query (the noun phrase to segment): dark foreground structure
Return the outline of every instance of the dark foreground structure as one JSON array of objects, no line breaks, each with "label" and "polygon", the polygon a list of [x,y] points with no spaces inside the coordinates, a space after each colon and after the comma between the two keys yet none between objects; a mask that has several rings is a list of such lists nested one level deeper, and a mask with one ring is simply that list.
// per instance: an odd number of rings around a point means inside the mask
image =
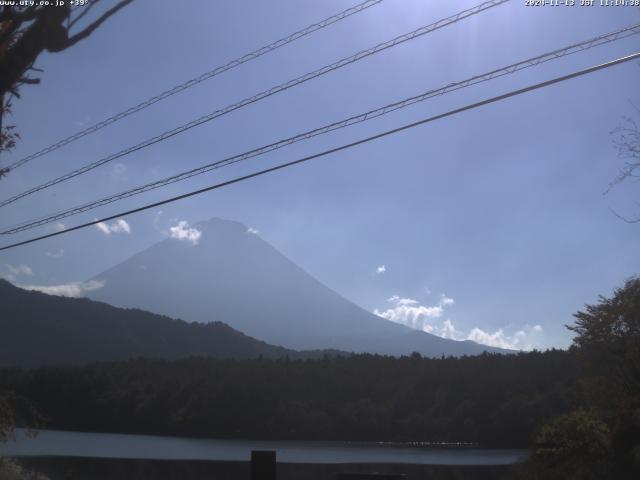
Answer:
[{"label": "dark foreground structure", "polygon": [[[45,474],[52,480],[185,480],[251,480],[251,464],[246,462],[178,461],[78,458],[51,457],[22,459],[21,464]],[[278,463],[276,467],[276,480],[324,480],[355,479],[364,480],[364,474],[379,474],[371,477],[381,480],[400,478],[408,480],[491,480],[504,478],[511,467],[503,466],[459,467],[398,464],[296,464]]]}]

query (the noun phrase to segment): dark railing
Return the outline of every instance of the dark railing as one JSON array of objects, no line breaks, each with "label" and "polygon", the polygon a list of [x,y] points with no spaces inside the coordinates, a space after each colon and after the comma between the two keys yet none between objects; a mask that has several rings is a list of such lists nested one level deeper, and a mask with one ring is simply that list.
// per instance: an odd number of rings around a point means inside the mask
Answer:
[{"label": "dark railing", "polygon": [[251,451],[251,465],[250,469],[251,475],[251,480],[276,480],[276,451]]},{"label": "dark railing", "polygon": [[[276,451],[252,451],[251,455],[250,480],[276,480]],[[337,473],[337,480],[404,480],[408,477],[404,474],[357,473]]]},{"label": "dark railing", "polygon": [[403,480],[408,477],[404,474],[381,474],[375,473],[367,474],[357,473],[353,474],[345,473],[343,474],[338,474],[337,480]]}]

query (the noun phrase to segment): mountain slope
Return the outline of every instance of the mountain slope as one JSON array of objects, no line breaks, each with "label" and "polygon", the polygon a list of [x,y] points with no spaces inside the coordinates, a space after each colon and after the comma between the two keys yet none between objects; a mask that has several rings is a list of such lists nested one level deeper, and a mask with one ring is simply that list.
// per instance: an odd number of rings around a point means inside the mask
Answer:
[{"label": "mountain slope", "polygon": [[312,277],[240,223],[213,218],[196,226],[201,232],[200,242],[196,245],[170,238],[156,244],[93,279],[105,283],[102,288],[87,293],[88,297],[122,307],[134,307],[191,321],[206,322],[218,319],[255,338],[297,349],[335,348],[350,351],[389,354],[409,354],[416,351],[429,356],[473,354],[501,350],[473,343],[448,340],[387,321],[353,304]]},{"label": "mountain slope", "polygon": [[262,355],[266,358],[319,356],[322,352],[297,352],[271,345],[247,336],[222,323],[190,323],[135,309],[123,309],[87,299],[78,299],[54,296],[21,289],[0,278],[0,303],[2,310],[0,317],[0,365],[32,367],[47,365],[84,363],[94,361],[123,360],[135,357],[151,357],[167,359],[174,359],[192,356],[208,356],[218,358],[256,358]]}]

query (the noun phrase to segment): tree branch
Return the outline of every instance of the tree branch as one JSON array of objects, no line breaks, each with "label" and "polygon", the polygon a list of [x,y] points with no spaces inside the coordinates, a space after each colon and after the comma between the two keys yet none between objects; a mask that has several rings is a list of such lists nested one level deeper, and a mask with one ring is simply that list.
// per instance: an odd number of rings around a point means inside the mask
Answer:
[{"label": "tree branch", "polygon": [[617,217],[627,223],[631,224],[640,223],[640,217],[638,218],[632,219],[634,218],[628,218],[623,216],[614,210],[614,209],[609,207],[609,210]]},{"label": "tree branch", "polygon": [[106,12],[99,18],[92,23],[83,30],[69,38],[65,45],[63,49],[74,45],[74,44],[87,37],[109,18],[123,8],[134,1],[132,0],[123,0],[117,4]]},{"label": "tree branch", "polygon": [[98,0],[93,0],[86,6],[78,16],[69,23],[69,30],[81,19],[100,1]]}]

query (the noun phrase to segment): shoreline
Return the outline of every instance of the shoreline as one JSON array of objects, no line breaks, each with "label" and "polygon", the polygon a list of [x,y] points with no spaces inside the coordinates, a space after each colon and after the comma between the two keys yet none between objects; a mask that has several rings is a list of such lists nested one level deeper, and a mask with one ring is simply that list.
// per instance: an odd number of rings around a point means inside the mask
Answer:
[{"label": "shoreline", "polygon": [[418,446],[414,443],[369,442],[286,441],[203,439],[184,437],[169,437],[141,435],[93,433],[47,430],[40,430],[36,436],[27,437],[20,429],[16,434],[15,441],[0,445],[0,455],[19,458],[36,457],[63,457],[150,460],[244,462],[249,460],[252,450],[269,450],[277,452],[277,462],[292,464],[387,464],[461,466],[495,466],[515,464],[526,460],[530,454],[529,449],[486,449],[457,444]]}]

